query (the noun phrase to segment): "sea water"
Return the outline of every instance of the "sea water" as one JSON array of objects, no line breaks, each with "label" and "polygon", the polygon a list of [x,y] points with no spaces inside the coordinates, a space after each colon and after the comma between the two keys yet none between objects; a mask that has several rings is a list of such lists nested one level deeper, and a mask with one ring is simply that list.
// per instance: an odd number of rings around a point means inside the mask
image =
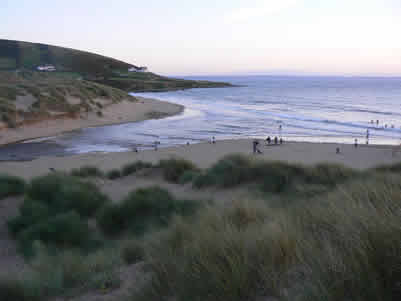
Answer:
[{"label": "sea water", "polygon": [[[354,143],[355,138],[360,143],[366,143],[366,134],[369,129],[369,144],[391,144],[396,145],[401,143],[401,78],[345,77],[255,76],[234,76],[230,77],[197,77],[188,79],[195,79],[230,82],[238,87],[199,89],[159,93],[137,93],[133,95],[159,99],[183,105],[185,109],[182,114],[162,119],[84,129],[59,136],[12,146],[17,155],[21,153],[20,148],[28,150],[30,156],[47,154],[60,155],[93,152],[115,152],[131,150],[135,147],[142,148],[151,148],[156,141],[161,142],[159,147],[198,142],[210,140],[213,136],[217,139],[262,138],[279,136],[288,141],[329,142]],[[7,148],[1,148],[0,159],[7,155]]]}]

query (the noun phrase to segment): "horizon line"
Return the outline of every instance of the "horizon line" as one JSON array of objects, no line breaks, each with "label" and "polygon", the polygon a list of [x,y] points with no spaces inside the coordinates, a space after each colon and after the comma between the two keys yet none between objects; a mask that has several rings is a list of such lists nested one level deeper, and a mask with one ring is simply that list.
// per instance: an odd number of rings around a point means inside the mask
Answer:
[{"label": "horizon line", "polygon": [[193,73],[194,74],[188,73],[172,73],[162,72],[164,73],[157,73],[164,76],[173,77],[219,77],[230,76],[234,77],[249,76],[260,77],[264,76],[279,77],[327,77],[350,78],[401,78],[401,74],[397,75],[387,74],[333,74],[327,73],[322,74],[318,73],[301,73],[297,72],[291,73],[271,73],[267,72],[265,73],[261,72],[255,73],[246,72],[242,73],[240,72],[226,73],[197,73],[199,74]]}]

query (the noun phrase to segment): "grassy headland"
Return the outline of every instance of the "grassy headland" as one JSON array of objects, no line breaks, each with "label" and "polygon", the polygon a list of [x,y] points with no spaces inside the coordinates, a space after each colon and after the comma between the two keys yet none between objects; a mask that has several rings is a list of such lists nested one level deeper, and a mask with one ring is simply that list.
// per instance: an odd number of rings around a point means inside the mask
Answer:
[{"label": "grassy headland", "polygon": [[198,88],[214,88],[229,87],[233,85],[225,83],[200,80],[188,80],[165,77],[150,72],[142,73],[137,73],[121,73],[107,78],[96,80],[96,82],[118,88],[125,91],[138,92],[160,92]]},{"label": "grassy headland", "polygon": [[58,72],[65,72],[74,73],[86,80],[100,83],[129,92],[158,91],[164,91],[195,88],[202,88],[231,86],[230,84],[204,81],[196,81],[176,79],[160,76],[151,72],[128,72],[128,69],[134,65],[111,58],[87,52],[43,44],[32,43],[0,39],[0,70],[11,72],[17,70],[27,70],[34,71],[39,66],[49,64],[53,65]]}]

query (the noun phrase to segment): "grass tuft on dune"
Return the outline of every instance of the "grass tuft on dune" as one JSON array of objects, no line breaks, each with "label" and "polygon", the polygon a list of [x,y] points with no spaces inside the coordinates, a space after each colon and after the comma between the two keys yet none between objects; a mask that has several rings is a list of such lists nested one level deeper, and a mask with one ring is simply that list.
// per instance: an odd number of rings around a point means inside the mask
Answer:
[{"label": "grass tuft on dune", "polygon": [[346,167],[341,165],[324,163],[311,167],[277,161],[263,161],[255,160],[247,156],[234,154],[224,157],[200,175],[194,179],[193,185],[198,188],[210,186],[218,186],[226,188],[253,183],[259,184],[263,191],[267,192],[278,193],[284,192],[292,189],[296,189],[296,185],[317,185],[334,186],[347,180],[361,175],[361,172]]},{"label": "grass tuft on dune", "polygon": [[83,182],[78,179],[62,173],[53,173],[51,174],[33,179],[28,188],[26,194],[24,201],[19,209],[19,215],[9,220],[8,225],[10,231],[18,240],[21,252],[28,257],[34,255],[33,245],[34,241],[39,240],[49,245],[60,247],[82,247],[89,248],[93,240],[87,222],[87,218],[95,214],[103,205],[110,201],[98,189],[95,185],[87,182]]},{"label": "grass tuft on dune", "polygon": [[155,186],[153,187],[143,188],[133,191],[121,202],[117,204],[108,204],[101,210],[97,216],[97,223],[104,233],[108,235],[119,235],[125,231],[129,231],[138,235],[142,235],[148,230],[154,228],[159,228],[167,225],[172,216],[176,214],[181,215],[185,215],[192,214],[199,205],[196,201],[184,201],[175,199],[167,190]]},{"label": "grass tuft on dune", "polygon": [[159,162],[158,167],[162,170],[164,178],[166,181],[174,183],[178,183],[180,182],[180,178],[187,172],[196,172],[200,170],[190,161],[184,159],[176,158],[172,158],[167,160],[162,160]]},{"label": "grass tuft on dune", "polygon": [[0,199],[11,196],[20,195],[24,193],[26,188],[26,182],[22,179],[18,177],[4,174],[0,174]]}]

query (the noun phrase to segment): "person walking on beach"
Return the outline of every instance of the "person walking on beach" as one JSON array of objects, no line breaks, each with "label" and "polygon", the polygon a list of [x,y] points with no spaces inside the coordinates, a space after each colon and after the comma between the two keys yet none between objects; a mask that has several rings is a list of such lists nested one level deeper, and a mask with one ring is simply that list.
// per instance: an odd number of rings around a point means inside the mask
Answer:
[{"label": "person walking on beach", "polygon": [[271,145],[269,144],[271,144],[271,139],[269,135],[266,139],[267,144]]},{"label": "person walking on beach", "polygon": [[276,135],[274,138],[274,144],[277,145],[278,143],[278,138]]},{"label": "person walking on beach", "polygon": [[366,144],[368,145],[369,144],[369,140],[370,134],[369,129],[367,129],[366,134]]},{"label": "person walking on beach", "polygon": [[279,136],[281,139],[282,135],[282,126],[280,123],[279,128]]},{"label": "person walking on beach", "polygon": [[212,144],[215,144],[216,143],[215,138],[215,136],[213,136],[212,139]]},{"label": "person walking on beach", "polygon": [[253,153],[256,154],[256,153],[260,154],[262,153],[259,149],[258,147],[259,143],[260,142],[256,139],[254,140],[253,141]]},{"label": "person walking on beach", "polygon": [[357,148],[358,146],[358,139],[355,138],[354,141],[354,147]]}]

